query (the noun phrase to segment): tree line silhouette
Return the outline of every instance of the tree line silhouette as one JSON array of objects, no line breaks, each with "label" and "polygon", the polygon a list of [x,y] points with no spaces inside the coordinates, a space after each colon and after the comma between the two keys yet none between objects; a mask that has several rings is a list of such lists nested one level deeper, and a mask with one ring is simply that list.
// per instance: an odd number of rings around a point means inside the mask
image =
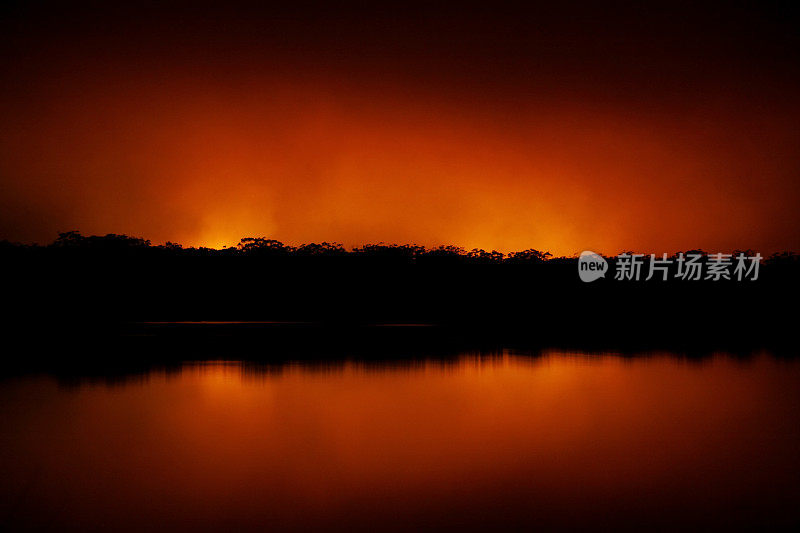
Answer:
[{"label": "tree line silhouette", "polygon": [[[615,346],[633,344],[647,349],[678,344],[688,347],[792,345],[800,264],[797,253],[783,252],[764,259],[758,281],[613,281],[613,257],[609,257],[610,274],[589,284],[579,281],[576,257],[553,257],[550,253],[532,249],[508,254],[450,246],[430,248],[414,245],[370,244],[347,250],[341,244],[324,242],[292,246],[264,237],[245,237],[236,246],[220,249],[184,247],[173,242],[155,246],[148,240],[123,235],[85,236],[73,231],[62,233],[49,245],[26,245],[0,241],[0,260],[5,272],[4,299],[10,317],[1,324],[7,335],[38,339],[45,330],[49,339],[67,335],[136,337],[191,330],[192,339],[208,335],[208,328],[172,327],[153,323],[210,321],[221,322],[300,322],[326,325],[318,331],[321,346],[348,328],[400,323],[429,324],[449,330],[461,345],[475,337],[544,345]],[[238,337],[260,332],[259,326],[210,329],[227,332],[221,349]],[[283,346],[309,336],[290,328]],[[249,346],[261,347],[262,337]]]},{"label": "tree line silhouette", "polygon": [[168,241],[162,245],[153,245],[150,240],[118,234],[109,234],[102,236],[85,236],[76,231],[59,233],[56,240],[48,245],[26,245],[4,241],[0,242],[0,249],[19,252],[49,250],[79,250],[83,253],[120,254],[128,255],[142,253],[165,256],[220,257],[246,256],[257,257],[344,257],[368,256],[402,261],[432,258],[441,259],[453,259],[481,263],[520,262],[542,262],[551,258],[552,254],[533,249],[505,254],[495,251],[488,252],[481,249],[466,250],[462,247],[447,245],[430,248],[413,244],[368,244],[348,250],[340,243],[311,243],[294,246],[287,245],[277,240],[264,237],[245,237],[235,246],[218,249],[203,247],[187,247]]},{"label": "tree line silhouette", "polygon": [[[456,263],[479,264],[556,264],[573,263],[578,258],[562,256],[556,258],[548,251],[529,249],[505,253],[474,248],[469,250],[459,246],[445,245],[430,248],[414,244],[367,244],[347,250],[342,244],[334,242],[311,243],[293,246],[265,237],[243,237],[237,245],[220,249],[204,247],[188,247],[169,241],[162,245],[153,245],[150,240],[121,234],[83,236],[79,231],[60,232],[54,241],[47,245],[13,243],[7,240],[0,241],[0,254],[13,254],[45,252],[71,252],[112,257],[116,255],[131,256],[135,255],[155,257],[260,257],[268,258],[297,257],[335,258],[340,257],[364,257],[409,263],[432,261],[448,261]],[[794,252],[784,251],[774,253],[763,259],[763,264],[792,264],[800,262],[800,255]],[[687,254],[698,254],[707,259],[709,253],[699,249],[690,249],[681,253]],[[733,257],[741,253],[752,257],[757,252],[748,249],[732,251]],[[626,250],[620,254],[634,254],[634,251]],[[675,259],[679,254],[675,253],[668,257]],[[650,254],[644,254],[646,261]],[[615,256],[605,256],[613,260]]]}]

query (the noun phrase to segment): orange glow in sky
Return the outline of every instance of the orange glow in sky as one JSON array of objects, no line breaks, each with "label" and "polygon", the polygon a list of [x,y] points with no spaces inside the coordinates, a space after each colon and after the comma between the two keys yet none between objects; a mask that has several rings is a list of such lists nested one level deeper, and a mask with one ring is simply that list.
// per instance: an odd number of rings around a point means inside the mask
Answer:
[{"label": "orange glow in sky", "polygon": [[[568,256],[586,249],[612,254],[627,250],[663,253],[696,248],[719,252],[748,247],[765,252],[800,248],[798,107],[781,80],[749,86],[749,76],[724,74],[681,87],[681,79],[659,91],[657,81],[592,77],[594,70],[573,69],[560,77],[553,73],[558,57],[516,84],[514,76],[501,80],[414,73],[386,59],[380,68],[370,64],[323,65],[319,57],[294,60],[276,53],[267,58],[226,56],[225,60],[172,57],[161,61],[153,50],[144,58],[93,57],[95,40],[71,56],[48,48],[29,61],[23,55],[7,70],[16,76],[0,96],[0,239],[49,242],[61,231],[78,230],[85,234],[123,233],[162,242],[221,248],[247,236],[265,236],[295,245],[306,242],[337,241],[349,247],[374,242],[448,244],[506,251],[534,248]],[[648,58],[628,59],[639,70]],[[369,57],[346,50],[347,57]],[[487,69],[495,64],[480,57]]]}]

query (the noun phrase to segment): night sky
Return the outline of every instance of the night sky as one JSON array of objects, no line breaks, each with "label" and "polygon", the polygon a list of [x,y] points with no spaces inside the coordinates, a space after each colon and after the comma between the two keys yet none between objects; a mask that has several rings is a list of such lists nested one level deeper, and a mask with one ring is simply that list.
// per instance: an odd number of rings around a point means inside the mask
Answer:
[{"label": "night sky", "polygon": [[764,253],[800,248],[800,18],[790,2],[674,2],[531,4],[486,3],[369,3],[203,4],[67,5],[21,2],[0,9],[0,239],[45,243],[68,229],[90,234],[123,233],[162,242],[222,247],[247,236],[266,236],[290,243],[337,241],[349,246],[381,241],[429,245],[448,244],[506,251],[531,247],[567,255],[587,249],[609,254],[628,249],[656,253],[699,248],[714,252],[750,248]]}]

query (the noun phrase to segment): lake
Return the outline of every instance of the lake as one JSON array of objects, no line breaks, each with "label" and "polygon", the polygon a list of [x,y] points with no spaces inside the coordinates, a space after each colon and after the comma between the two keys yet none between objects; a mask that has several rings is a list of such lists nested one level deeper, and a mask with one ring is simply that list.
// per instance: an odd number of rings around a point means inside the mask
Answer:
[{"label": "lake", "polygon": [[466,353],[448,360],[381,361],[345,360],[329,363],[254,364],[235,360],[192,362],[125,375],[64,378],[38,371],[0,379],[0,528],[79,530],[379,530],[536,528],[619,529],[688,529],[800,525],[800,359],[760,353],[743,358],[721,353],[698,359],[663,353],[629,356],[548,351],[535,357],[504,350],[488,356]]}]

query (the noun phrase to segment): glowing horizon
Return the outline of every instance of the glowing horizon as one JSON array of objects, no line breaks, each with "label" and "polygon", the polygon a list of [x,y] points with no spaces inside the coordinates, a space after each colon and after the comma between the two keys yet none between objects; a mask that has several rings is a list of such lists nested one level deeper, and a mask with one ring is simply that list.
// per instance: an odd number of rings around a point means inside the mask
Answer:
[{"label": "glowing horizon", "polygon": [[[238,14],[220,31],[214,18],[186,21],[185,33],[164,32],[151,21],[127,30],[140,37],[142,49],[132,50],[110,30],[86,28],[83,40],[73,39],[81,27],[30,31],[8,39],[28,55],[8,54],[3,64],[12,75],[0,92],[0,114],[5,126],[0,134],[0,239],[48,243],[61,231],[79,230],[84,234],[120,233],[193,246],[233,245],[244,236],[266,236],[286,243],[339,242],[348,247],[379,242],[452,245],[505,252],[533,248],[565,256],[588,249],[601,252],[756,249],[763,253],[800,249],[798,108],[793,69],[739,52],[738,35],[709,37],[716,48],[684,50],[682,41],[671,42],[667,23],[650,22],[663,41],[651,42],[643,29],[625,36],[630,45],[611,52],[595,51],[592,39],[576,44],[558,35],[495,35],[488,22],[480,45],[473,40],[475,20],[456,20],[418,46],[415,26],[393,16],[375,21],[401,33],[388,38],[338,14],[347,31],[328,36],[282,18],[266,19],[299,47],[293,52],[263,33],[247,41],[251,25]],[[586,24],[587,35],[629,26],[622,18],[605,31]]]}]

